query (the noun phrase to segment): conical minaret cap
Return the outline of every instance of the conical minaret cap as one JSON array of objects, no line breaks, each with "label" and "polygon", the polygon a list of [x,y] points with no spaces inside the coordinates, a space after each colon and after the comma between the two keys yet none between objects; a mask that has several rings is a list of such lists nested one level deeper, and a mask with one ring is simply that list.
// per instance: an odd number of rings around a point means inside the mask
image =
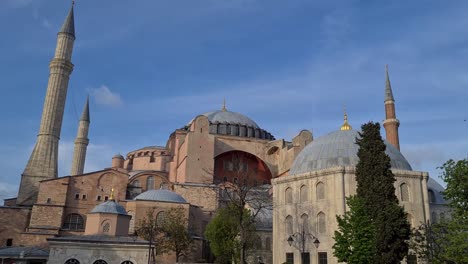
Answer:
[{"label": "conical minaret cap", "polygon": [[390,101],[394,101],[394,99],[393,95],[390,81],[389,77],[388,68],[388,63],[386,66],[386,76],[385,93],[385,102]]},{"label": "conical minaret cap", "polygon": [[90,122],[89,104],[89,96],[88,96],[81,116],[80,121],[85,121]]},{"label": "conical minaret cap", "polygon": [[66,33],[72,35],[74,38],[75,36],[74,17],[74,0],[73,2],[67,17],[62,26],[59,33]]}]

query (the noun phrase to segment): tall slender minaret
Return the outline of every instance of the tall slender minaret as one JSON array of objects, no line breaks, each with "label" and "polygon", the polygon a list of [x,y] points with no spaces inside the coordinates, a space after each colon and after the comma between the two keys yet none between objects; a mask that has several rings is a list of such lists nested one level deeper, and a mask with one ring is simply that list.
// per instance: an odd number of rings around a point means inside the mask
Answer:
[{"label": "tall slender minaret", "polygon": [[79,124],[77,135],[75,142],[75,145],[70,175],[74,176],[75,175],[79,175],[83,174],[86,156],[87,147],[89,143],[88,134],[90,121],[89,106],[89,97],[88,95],[83,112],[80,119]]},{"label": "tall slender minaret", "polygon": [[388,65],[386,65],[386,74],[385,97],[384,101],[385,105],[385,110],[386,118],[383,123],[386,133],[386,140],[394,146],[400,151],[399,138],[398,130],[400,123],[396,117],[395,106],[395,102],[392,91],[388,70]]},{"label": "tall slender minaret", "polygon": [[75,35],[73,2],[71,8],[65,21],[58,34],[55,54],[49,65],[50,71],[47,89],[39,131],[34,149],[31,154],[30,158],[22,175],[20,187],[17,199],[17,205],[29,206],[36,203],[39,181],[57,177],[58,147],[64,111],[69,79],[70,74],[72,73],[73,67],[71,60]]}]

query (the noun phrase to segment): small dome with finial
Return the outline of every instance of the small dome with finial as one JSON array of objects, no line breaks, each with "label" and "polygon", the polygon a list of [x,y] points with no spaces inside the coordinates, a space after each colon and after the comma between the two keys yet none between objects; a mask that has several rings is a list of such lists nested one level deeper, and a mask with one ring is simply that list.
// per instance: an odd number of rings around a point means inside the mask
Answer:
[{"label": "small dome with finial", "polygon": [[348,130],[352,130],[352,128],[350,124],[348,122],[348,117],[346,111],[344,111],[344,122],[340,129],[340,130],[344,131]]}]

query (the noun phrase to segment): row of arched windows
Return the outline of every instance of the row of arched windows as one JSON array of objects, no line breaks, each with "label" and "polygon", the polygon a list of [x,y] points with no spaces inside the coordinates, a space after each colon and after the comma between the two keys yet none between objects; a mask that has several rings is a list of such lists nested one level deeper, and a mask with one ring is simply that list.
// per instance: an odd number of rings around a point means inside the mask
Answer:
[{"label": "row of arched windows", "polygon": [[[316,199],[318,200],[322,200],[326,198],[325,195],[325,184],[322,182],[318,182],[315,187],[316,191],[315,193],[316,195]],[[300,203],[309,201],[309,193],[307,185],[302,185],[300,188],[299,200]],[[288,204],[293,203],[293,191],[291,187],[287,187],[285,191],[285,203]]]},{"label": "row of arched windows", "polygon": [[[71,258],[73,259],[69,259],[64,263],[67,264],[80,264],[80,260],[79,262],[77,259]],[[94,261],[93,264],[107,264],[107,262],[101,259]],[[124,261],[120,264],[133,264],[133,262],[128,260]]]},{"label": "row of arched windows", "polygon": [[[317,223],[315,232],[318,234],[326,234],[327,230],[326,225],[326,216],[323,212],[319,212],[316,217],[316,223]],[[305,213],[301,215],[300,220],[298,223],[297,230],[298,228],[299,232],[303,231],[307,233],[313,231],[311,230],[310,229],[309,220],[309,216]],[[294,233],[294,221],[292,216],[288,215],[285,219],[285,229],[287,236],[288,236]]]}]

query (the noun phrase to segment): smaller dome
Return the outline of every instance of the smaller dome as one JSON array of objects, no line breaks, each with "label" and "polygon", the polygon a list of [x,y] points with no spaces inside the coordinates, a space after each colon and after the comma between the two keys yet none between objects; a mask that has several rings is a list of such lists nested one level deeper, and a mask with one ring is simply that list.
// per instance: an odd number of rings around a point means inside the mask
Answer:
[{"label": "smaller dome", "polygon": [[113,214],[128,215],[124,207],[113,200],[109,200],[96,206],[91,212],[92,213],[106,213]]},{"label": "smaller dome", "polygon": [[445,189],[445,188],[432,178],[430,177],[429,176],[427,184],[428,188],[428,191],[432,191],[434,195],[434,199],[435,199],[434,203],[439,204],[447,204],[448,202],[448,201],[444,199],[444,197],[442,193]]},{"label": "smaller dome", "polygon": [[181,203],[187,203],[187,202],[183,197],[176,193],[168,190],[160,189],[158,190],[149,190],[140,194],[134,198],[134,200],[138,200],[159,201],[164,202]]},{"label": "smaller dome", "polygon": [[120,159],[124,159],[124,158],[121,154],[117,154],[113,156],[112,159],[116,159],[116,158]]}]

